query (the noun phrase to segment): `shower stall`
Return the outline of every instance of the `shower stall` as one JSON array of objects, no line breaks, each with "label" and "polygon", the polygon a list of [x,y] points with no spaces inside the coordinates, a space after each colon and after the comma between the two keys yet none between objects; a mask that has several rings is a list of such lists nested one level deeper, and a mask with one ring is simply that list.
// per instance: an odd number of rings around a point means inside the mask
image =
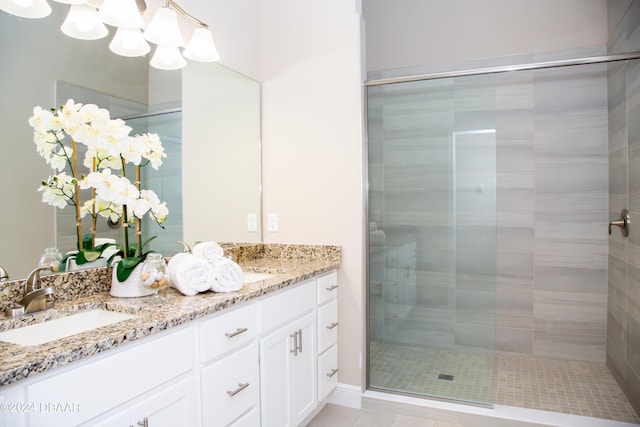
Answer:
[{"label": "shower stall", "polygon": [[[640,53],[606,55],[603,49],[588,49],[573,57],[576,52],[562,52],[528,58],[517,67],[486,66],[460,71],[367,82],[368,184],[367,389],[490,407],[500,404],[639,424],[637,384],[640,313],[636,276],[640,263],[633,257],[640,252],[633,223],[634,213],[640,218],[640,176],[636,176],[640,160],[640,130],[634,118],[640,110]],[[631,211],[631,234],[625,238],[615,226],[610,236],[607,231],[609,221],[616,220],[624,207]]]}]

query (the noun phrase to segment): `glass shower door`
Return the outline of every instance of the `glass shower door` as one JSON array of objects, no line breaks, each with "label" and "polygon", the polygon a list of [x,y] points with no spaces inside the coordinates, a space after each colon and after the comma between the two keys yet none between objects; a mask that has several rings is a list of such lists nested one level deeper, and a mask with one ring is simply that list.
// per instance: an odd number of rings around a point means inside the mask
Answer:
[{"label": "glass shower door", "polygon": [[369,182],[368,293],[368,388],[373,389],[482,404],[493,402],[493,353],[495,345],[496,239],[496,157],[495,92],[492,75],[373,86],[368,89],[368,178]]}]

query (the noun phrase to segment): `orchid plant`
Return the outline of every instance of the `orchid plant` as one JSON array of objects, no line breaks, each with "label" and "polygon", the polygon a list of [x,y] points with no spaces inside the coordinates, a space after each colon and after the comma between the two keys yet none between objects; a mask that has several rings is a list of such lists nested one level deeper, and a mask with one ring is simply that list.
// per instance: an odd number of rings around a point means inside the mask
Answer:
[{"label": "orchid plant", "polygon": [[[92,104],[79,104],[70,99],[59,109],[46,110],[36,105],[28,122],[34,130],[34,140],[38,152],[55,171],[40,187],[43,202],[62,209],[69,205],[75,208],[77,243],[76,263],[81,264],[98,259],[109,244],[95,246],[97,217],[105,217],[112,223],[122,223],[123,242],[120,250],[109,259],[109,265],[118,254],[122,260],[117,265],[117,276],[120,281],[126,280],[135,267],[143,261],[148,253],[143,252],[143,248],[153,237],[143,244],[142,239],[141,220],[147,212],[160,227],[169,213],[166,206],[153,191],[140,188],[140,169],[148,165],[157,170],[162,164],[162,160],[166,155],[158,135],[152,133],[130,136],[131,129],[122,119],[111,119],[109,111]],[[87,147],[82,164],[86,170],[84,174],[79,171],[78,143]],[[82,219],[88,215],[92,218],[90,232],[83,236]],[[133,184],[126,175],[126,163],[135,165],[135,180]],[[129,228],[135,225],[136,244],[129,245]],[[80,190],[89,190],[82,193],[91,194],[82,203]]]}]

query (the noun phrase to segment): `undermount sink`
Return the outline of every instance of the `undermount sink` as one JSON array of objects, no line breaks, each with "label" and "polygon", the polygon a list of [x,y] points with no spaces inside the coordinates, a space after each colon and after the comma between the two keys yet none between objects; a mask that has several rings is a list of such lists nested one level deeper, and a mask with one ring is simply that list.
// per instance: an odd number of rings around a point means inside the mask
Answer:
[{"label": "undermount sink", "polygon": [[246,284],[264,280],[270,278],[274,276],[275,275],[267,273],[247,272],[243,272],[244,282]]},{"label": "undermount sink", "polygon": [[95,309],[82,312],[65,317],[47,321],[23,327],[0,332],[0,341],[8,342],[20,345],[29,346],[46,343],[111,324],[134,318],[137,316],[101,309]]}]

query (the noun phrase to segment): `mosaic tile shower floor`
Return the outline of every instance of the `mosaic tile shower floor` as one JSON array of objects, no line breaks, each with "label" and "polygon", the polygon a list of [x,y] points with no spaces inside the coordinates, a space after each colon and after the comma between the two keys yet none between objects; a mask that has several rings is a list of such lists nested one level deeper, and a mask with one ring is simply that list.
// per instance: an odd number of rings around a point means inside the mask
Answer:
[{"label": "mosaic tile shower floor", "polygon": [[[640,418],[631,406],[604,364],[588,362],[560,360],[497,354],[467,354],[440,349],[433,349],[372,342],[370,346],[370,382],[372,387],[424,395],[440,396],[467,401],[527,408],[635,423],[640,423]],[[455,376],[453,380],[437,379],[441,373]]]}]

